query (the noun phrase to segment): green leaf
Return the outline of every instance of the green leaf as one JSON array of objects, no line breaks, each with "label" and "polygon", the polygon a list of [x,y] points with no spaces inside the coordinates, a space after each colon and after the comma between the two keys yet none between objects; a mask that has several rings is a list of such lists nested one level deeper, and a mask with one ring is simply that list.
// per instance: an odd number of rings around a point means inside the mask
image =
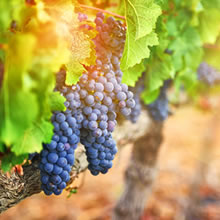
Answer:
[{"label": "green leaf", "polygon": [[29,127],[30,127],[35,119],[36,119],[38,111],[38,107],[37,103],[36,98],[32,93],[23,91],[22,90],[18,91],[7,91],[6,86],[7,85],[4,85],[3,92],[0,93],[0,106],[2,106],[0,109],[0,137],[2,141],[8,145],[15,143],[17,139],[23,136],[23,132]]},{"label": "green leaf", "polygon": [[123,72],[123,78],[122,83],[124,83],[130,86],[135,86],[135,83],[142,74],[142,73],[146,68],[142,61],[140,64],[136,64],[135,66],[128,69]]},{"label": "green leaf", "polygon": [[49,98],[50,104],[50,109],[53,111],[64,111],[65,109],[64,102],[66,101],[65,97],[60,94],[60,92],[54,92],[52,94],[51,93]]},{"label": "green leaf", "polygon": [[220,16],[220,9],[212,8],[214,9],[204,9],[204,10],[200,15],[200,22],[199,29],[201,36],[203,42],[212,44],[215,43],[216,39],[220,32],[219,24]]},{"label": "green leaf", "polygon": [[121,67],[122,71],[124,71],[131,67],[135,66],[135,65],[140,63],[144,58],[148,58],[150,55],[150,51],[148,47],[149,46],[153,46],[158,44],[158,39],[156,34],[154,33],[153,32],[148,35],[137,40],[134,39],[134,35],[129,33],[129,31],[127,28],[127,34],[128,32],[126,39],[125,47],[122,59],[121,60]]},{"label": "green leaf", "polygon": [[132,25],[133,30],[135,30],[135,40],[137,40],[147,35],[148,34],[150,34],[155,26],[156,21],[158,17],[161,13],[160,7],[158,5],[154,4],[154,0],[127,0],[125,1],[126,13],[126,17],[128,25],[128,26]]},{"label": "green leaf", "polygon": [[77,83],[80,77],[85,70],[86,72],[86,69],[78,62],[71,61],[70,63],[66,64],[67,73],[66,75],[66,79],[65,83],[68,85],[72,85]]},{"label": "green leaf", "polygon": [[[124,73],[130,68],[135,66],[136,64],[140,64],[143,59],[149,57],[150,53],[149,46],[153,46],[158,44],[158,39],[156,35],[153,30],[155,27],[156,21],[158,17],[161,13],[160,7],[155,4],[153,0],[125,0],[125,15],[127,23],[127,29],[125,46],[123,54],[121,61],[121,69]],[[128,81],[123,76],[123,82]],[[137,73],[133,72],[133,76]],[[139,77],[131,77],[135,79]],[[129,84],[133,84],[136,82],[132,82]],[[132,81],[132,79],[129,80]]]},{"label": "green leaf", "polygon": [[95,53],[94,44],[92,41],[91,36],[94,37],[94,35],[88,36],[89,35],[82,32],[76,31],[72,34],[71,44],[71,48],[72,54],[70,60],[68,64],[66,64],[67,73],[66,78],[66,84],[68,85],[72,85],[77,83],[79,79],[79,78],[86,69],[84,68],[83,64],[88,66],[94,63],[94,57]]},{"label": "green leaf", "polygon": [[[198,62],[195,62],[195,58],[197,61],[199,57],[201,59],[200,53],[201,54],[202,53],[201,48],[202,44],[198,31],[194,28],[189,26],[179,33],[179,36],[174,39],[174,40],[170,42],[168,48],[173,51],[172,57],[174,66],[176,71],[180,71],[188,65],[189,66],[194,67],[198,65]],[[198,53],[194,59],[192,55],[190,54],[196,55],[194,54]],[[190,57],[191,55],[191,59],[188,59],[189,55]]]},{"label": "green leaf", "polygon": [[170,78],[174,78],[175,72],[175,70],[173,66],[171,57],[168,55],[164,54],[163,60],[157,59],[154,58],[153,62],[149,64],[148,75],[148,82],[147,91],[148,89],[150,93],[151,92],[158,89],[159,88],[163,85],[163,81]]},{"label": "green leaf", "polygon": [[4,144],[1,142],[0,143],[0,151],[1,153],[5,152],[5,148],[6,148]]},{"label": "green leaf", "polygon": [[159,95],[160,94],[160,90],[159,88],[153,91],[150,91],[146,89],[141,95],[141,99],[143,100],[145,104],[149,104],[156,100],[156,99]]},{"label": "green leaf", "polygon": [[0,3],[0,33],[7,30],[10,26],[11,23],[13,19],[18,21],[21,10],[24,6],[25,2],[22,0],[9,0],[11,1],[5,0],[1,0]]},{"label": "green leaf", "polygon": [[49,122],[45,121],[41,121],[41,122],[37,124],[35,123],[29,128],[25,131],[23,136],[19,139],[17,141],[12,147],[11,151],[13,152],[17,155],[28,154],[26,153],[40,152],[42,149],[42,143],[49,143],[51,140],[53,133],[53,125]]},{"label": "green leaf", "polygon": [[1,161],[1,170],[2,168],[3,172],[7,172],[11,170],[13,166],[18,165],[23,163],[23,162],[27,157],[27,155],[22,155],[18,156],[14,155],[16,154],[10,153],[6,155],[5,155]]},{"label": "green leaf", "polygon": [[212,47],[206,48],[205,51],[204,61],[206,61],[206,62],[220,71],[219,53],[219,49],[215,49],[218,48],[220,48],[220,35],[216,42],[216,44]]}]

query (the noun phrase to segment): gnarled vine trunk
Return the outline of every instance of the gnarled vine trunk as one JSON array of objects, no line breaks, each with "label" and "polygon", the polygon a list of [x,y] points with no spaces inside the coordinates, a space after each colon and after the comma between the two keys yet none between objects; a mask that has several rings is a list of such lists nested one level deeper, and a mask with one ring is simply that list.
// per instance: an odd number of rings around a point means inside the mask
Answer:
[{"label": "gnarled vine trunk", "polygon": [[120,220],[124,219],[129,220],[138,220],[142,214],[144,210],[147,200],[151,192],[153,182],[156,176],[157,170],[156,165],[159,148],[162,141],[162,133],[163,123],[157,123],[152,121],[151,125],[150,125],[148,130],[140,137],[134,142],[132,154],[130,163],[127,168],[125,174],[125,183],[124,190],[114,210],[113,215],[113,220]]}]

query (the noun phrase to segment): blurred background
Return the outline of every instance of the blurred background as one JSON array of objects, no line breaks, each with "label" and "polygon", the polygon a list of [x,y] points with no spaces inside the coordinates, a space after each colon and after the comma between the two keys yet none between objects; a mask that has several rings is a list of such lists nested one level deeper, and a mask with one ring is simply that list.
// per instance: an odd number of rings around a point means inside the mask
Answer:
[{"label": "blurred background", "polygon": [[[163,133],[164,139],[160,151],[158,162],[158,175],[154,184],[152,192],[147,202],[144,213],[140,220],[179,220],[183,219],[192,220],[220,220],[220,121],[219,113],[220,107],[220,96],[214,96],[208,97],[202,96],[194,106],[191,104],[183,104],[180,108],[176,107],[173,111],[174,114],[167,119],[164,123]],[[127,145],[120,149],[114,163],[113,167],[108,174],[95,177],[88,172],[82,173],[77,180],[73,183],[73,187],[77,188],[76,193],[69,197],[69,193],[65,192],[60,196],[53,196],[47,197],[42,193],[33,196],[23,201],[14,207],[3,213],[0,217],[1,220],[39,220],[43,219],[52,220],[104,220],[111,219],[112,210],[121,194],[124,186],[123,179],[124,172],[130,160],[132,145]]]}]

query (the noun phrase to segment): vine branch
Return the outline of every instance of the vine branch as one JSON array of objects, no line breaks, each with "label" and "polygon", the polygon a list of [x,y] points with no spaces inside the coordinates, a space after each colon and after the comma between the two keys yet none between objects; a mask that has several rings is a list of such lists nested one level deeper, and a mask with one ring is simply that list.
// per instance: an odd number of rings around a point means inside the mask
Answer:
[{"label": "vine branch", "polygon": [[115,13],[102,9],[91,6],[80,4],[79,3],[80,7],[88,9],[97,11],[102,12],[106,14],[109,14],[115,17],[117,17],[121,19],[125,20],[125,17],[120,15],[116,13]]}]

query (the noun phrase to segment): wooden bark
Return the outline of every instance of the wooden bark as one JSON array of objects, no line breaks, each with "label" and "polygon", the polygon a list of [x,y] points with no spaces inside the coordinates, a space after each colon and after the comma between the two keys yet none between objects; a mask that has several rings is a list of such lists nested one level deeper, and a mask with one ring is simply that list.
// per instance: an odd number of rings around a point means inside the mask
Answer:
[{"label": "wooden bark", "polygon": [[137,139],[135,140],[131,157],[130,163],[127,168],[125,174],[125,183],[124,190],[114,210],[113,215],[113,220],[120,220],[124,219],[129,220],[138,220],[142,214],[146,205],[146,202],[151,192],[152,185],[157,173],[156,165],[157,157],[160,145],[162,141],[162,123],[157,123],[152,121],[151,125],[150,125],[148,130],[145,130],[145,133]]},{"label": "wooden bark", "polygon": [[[38,161],[33,162],[35,163],[24,165],[23,168],[24,175],[22,176],[15,172],[9,177],[5,174],[0,173],[0,213],[7,210],[8,208],[12,207],[24,199],[34,194],[42,192],[41,191],[40,172],[38,168]],[[71,181],[73,181],[78,174],[83,171],[86,170],[88,164],[86,160],[86,157],[84,149],[80,146],[76,153],[76,157],[75,164],[72,169],[71,174]]]},{"label": "wooden bark", "polygon": [[[35,163],[29,164],[23,166],[24,174],[25,175],[21,176],[17,173],[12,174],[9,178],[7,175],[0,173],[0,213],[1,213],[9,208],[14,206],[22,200],[34,194],[41,192],[40,183],[40,173],[37,167],[37,160]],[[143,112],[140,117],[138,124],[133,124],[128,121],[125,121],[115,129],[113,135],[115,139],[119,146],[134,141],[145,134],[149,124],[149,119],[146,112]],[[86,170],[88,164],[86,158],[84,147],[80,146],[77,149],[75,157],[76,157],[75,164],[73,167],[71,174],[71,178],[70,182],[73,182],[76,176],[80,173]]]}]

